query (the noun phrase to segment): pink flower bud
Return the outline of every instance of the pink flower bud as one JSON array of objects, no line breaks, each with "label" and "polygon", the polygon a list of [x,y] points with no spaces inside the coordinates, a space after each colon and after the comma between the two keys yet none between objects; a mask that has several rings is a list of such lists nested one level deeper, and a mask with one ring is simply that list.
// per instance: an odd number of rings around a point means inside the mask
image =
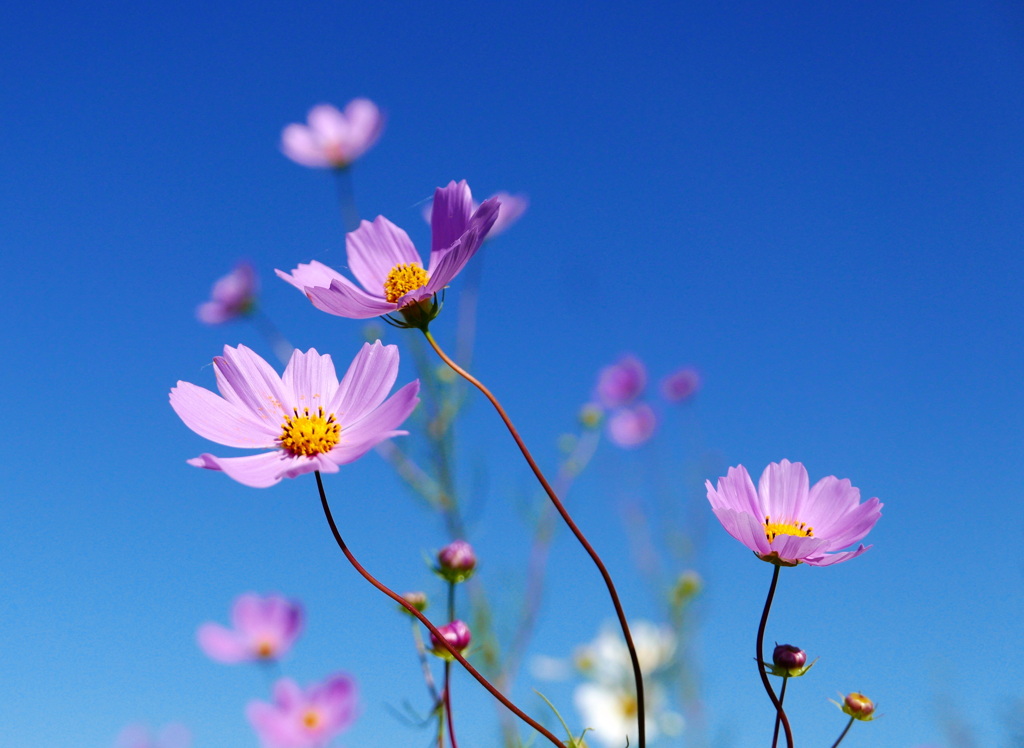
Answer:
[{"label": "pink flower bud", "polygon": [[[468,626],[461,620],[457,619],[446,625],[438,628],[438,630],[449,644],[461,654],[471,643],[471,633]],[[431,651],[436,655],[445,659],[453,659],[451,655],[434,634],[430,633]]]},{"label": "pink flower bud", "polygon": [[463,582],[471,576],[477,564],[477,559],[471,545],[463,540],[455,540],[439,552],[437,558],[438,565],[436,569],[437,573],[448,581],[455,583]]}]

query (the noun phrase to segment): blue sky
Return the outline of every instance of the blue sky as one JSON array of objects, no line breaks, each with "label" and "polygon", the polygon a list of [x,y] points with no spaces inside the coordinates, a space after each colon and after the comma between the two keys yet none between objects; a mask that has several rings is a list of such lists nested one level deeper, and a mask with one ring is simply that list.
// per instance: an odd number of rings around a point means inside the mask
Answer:
[{"label": "blue sky", "polygon": [[[754,473],[783,456],[806,463],[812,479],[835,473],[886,503],[867,555],[835,568],[786,570],[767,638],[797,642],[822,659],[791,703],[800,744],[828,744],[842,725],[825,699],[858,688],[875,697],[886,717],[854,731],[848,745],[943,745],[944,703],[989,746],[1005,738],[1000,718],[1022,696],[1021,389],[1024,12],[1014,2],[545,4],[184,4],[148,8],[128,3],[23,4],[9,12],[0,37],[7,58],[0,86],[0,235],[9,270],[0,283],[0,312],[6,325],[7,476],[0,501],[1,661],[6,678],[0,745],[63,748],[107,747],[125,723],[182,721],[194,731],[196,748],[254,746],[241,706],[267,689],[264,677],[206,662],[192,641],[199,622],[223,618],[236,593],[277,590],[304,599],[311,623],[287,669],[305,682],[345,668],[362,682],[364,715],[344,744],[371,747],[427,741],[395,720],[384,705],[423,698],[401,619],[342,563],[319,512],[312,478],[257,492],[183,463],[210,446],[183,426],[165,402],[177,379],[213,386],[209,361],[227,343],[269,349],[246,324],[202,328],[193,309],[237,259],[248,258],[261,270],[264,307],[294,343],[350,360],[362,339],[362,325],[320,314],[271,272],[315,258],[342,268],[343,237],[330,176],[293,165],[276,149],[280,129],[318,103],[370,96],[389,114],[385,136],[352,173],[362,215],[384,214],[427,245],[419,208],[436,186],[465,177],[480,198],[500,189],[529,193],[532,206],[520,224],[485,249],[475,371],[498,393],[547,468],[602,365],[633,351],[659,376],[684,363],[700,367],[706,386],[686,410],[669,414],[656,441],[634,454],[605,445],[569,497],[578,519],[621,577],[630,614],[652,617],[659,609],[633,569],[621,517],[624,500],[687,500],[699,551],[690,563],[707,579],[697,650],[712,731],[739,747],[762,739],[770,714],[751,664],[754,630],[770,572],[723,532],[693,494],[694,464],[745,465]],[[401,589],[430,584],[421,557],[445,542],[439,523],[409,497],[384,463],[373,454],[327,481],[341,522],[364,561]],[[528,533],[516,503],[535,489],[493,414],[475,399],[465,420],[463,485],[473,488],[472,534],[498,588],[517,589]],[[537,653],[564,657],[611,616],[595,574],[569,539],[560,535]],[[456,686],[484,717],[464,727],[466,745],[488,744],[494,721],[470,681]],[[568,686],[552,684],[550,694],[571,712]],[[539,712],[527,678],[515,695]],[[452,320],[441,318],[435,334],[451,341]],[[388,333],[407,355],[410,336]]]}]

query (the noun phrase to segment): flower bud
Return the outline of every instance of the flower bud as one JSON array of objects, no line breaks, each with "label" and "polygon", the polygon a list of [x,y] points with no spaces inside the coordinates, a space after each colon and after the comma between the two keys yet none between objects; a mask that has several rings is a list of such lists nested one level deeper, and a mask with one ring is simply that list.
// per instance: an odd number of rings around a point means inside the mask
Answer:
[{"label": "flower bud", "polygon": [[843,704],[840,708],[843,712],[857,720],[866,721],[874,720],[875,705],[869,698],[858,692],[853,692],[845,696]]},{"label": "flower bud", "polygon": [[[461,620],[457,619],[446,625],[438,628],[438,630],[449,644],[461,654],[471,643],[471,633],[468,626]],[[432,631],[430,635],[431,650],[434,654],[447,660],[454,659],[450,653],[440,642]]]},{"label": "flower bud", "polygon": [[814,662],[807,664],[807,656],[805,651],[793,645],[785,644],[776,644],[772,657],[773,662],[769,669],[771,674],[780,677],[798,677],[803,675],[813,666]]},{"label": "flower bud", "polygon": [[[428,606],[428,599],[424,592],[417,591],[404,593],[402,597],[414,607],[418,611],[422,613]],[[399,606],[400,611],[408,615],[412,616],[411,612],[403,606]]]},{"label": "flower bud", "polygon": [[472,546],[464,540],[455,540],[439,552],[437,558],[437,566],[435,570],[441,577],[452,583],[460,583],[471,577],[476,566],[477,560]]},{"label": "flower bud", "polygon": [[703,581],[700,575],[696,571],[688,570],[681,573],[671,591],[671,599],[674,606],[681,606],[687,603],[697,596],[701,591],[703,585]]},{"label": "flower bud", "polygon": [[793,645],[786,644],[776,645],[773,654],[773,661],[776,666],[790,670],[801,668],[806,662],[806,652]]}]

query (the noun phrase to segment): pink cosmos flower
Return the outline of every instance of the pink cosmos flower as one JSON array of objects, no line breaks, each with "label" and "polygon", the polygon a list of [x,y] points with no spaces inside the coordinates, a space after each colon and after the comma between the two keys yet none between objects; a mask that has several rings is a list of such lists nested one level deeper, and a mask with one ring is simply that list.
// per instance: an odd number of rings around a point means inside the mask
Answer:
[{"label": "pink cosmos flower", "polygon": [[681,402],[693,396],[700,387],[701,381],[699,373],[693,367],[683,367],[663,379],[661,385],[661,393],[668,402]]},{"label": "pink cosmos flower", "polygon": [[496,218],[499,206],[495,199],[488,200],[473,211],[471,191],[465,181],[453,183],[436,190],[433,207],[431,252],[427,269],[423,269],[419,256],[407,233],[380,215],[374,222],[363,221],[358,229],[346,236],[348,265],[363,289],[330,267],[316,261],[296,267],[290,274],[277,270],[278,275],[306,294],[318,309],[343,317],[362,319],[388,314],[427,300],[447,286],[478,250]]},{"label": "pink cosmos flower", "polygon": [[190,383],[179,381],[170,394],[171,406],[188,427],[205,438],[232,447],[270,449],[274,451],[241,457],[221,458],[207,453],[187,461],[194,466],[222,471],[239,482],[252,487],[267,487],[285,478],[315,471],[334,473],[342,466],[359,458],[379,442],[408,432],[395,430],[418,404],[419,380],[411,382],[387,399],[398,373],[399,357],[397,346],[365,343],[339,383],[330,355],[321,355],[314,349],[294,352],[281,378],[263,358],[241,344],[237,349],[225,345],[224,356],[213,359],[220,396]]},{"label": "pink cosmos flower", "polygon": [[800,563],[822,566],[849,560],[863,553],[869,546],[860,545],[854,550],[840,551],[863,539],[881,516],[881,502],[876,497],[860,504],[860,492],[846,479],[826,476],[809,489],[808,474],[802,464],[784,460],[769,465],[762,474],[757,491],[743,465],[729,469],[727,476],[719,479],[717,489],[707,480],[707,495],[716,516],[731,535],[749,548],[761,559],[779,565],[794,566]]},{"label": "pink cosmos flower", "polygon": [[254,268],[248,263],[242,261],[229,274],[219,279],[212,288],[211,299],[197,306],[196,314],[199,320],[210,325],[220,324],[251,313],[255,307],[258,280]]},{"label": "pink cosmos flower", "polygon": [[604,367],[599,373],[596,394],[600,402],[607,408],[614,408],[626,405],[641,395],[647,383],[647,374],[645,364],[633,355],[625,355],[614,364]]},{"label": "pink cosmos flower", "polygon": [[355,721],[357,694],[355,682],[347,675],[335,674],[322,683],[312,685],[303,691],[293,680],[285,678],[276,682],[273,692],[273,703],[254,701],[249,704],[246,711],[250,723],[267,748],[322,748]]},{"label": "pink cosmos flower", "polygon": [[192,737],[190,731],[181,724],[171,724],[164,727],[155,737],[145,725],[135,724],[127,727],[120,733],[115,744],[116,748],[189,748],[192,743]]},{"label": "pink cosmos flower", "polygon": [[[498,201],[500,207],[497,218],[487,235],[486,239],[492,239],[505,231],[519,219],[529,206],[529,198],[522,194],[513,194],[502,191],[490,196]],[[423,216],[427,223],[431,224],[433,207],[432,203],[425,206]],[[480,206],[473,201],[472,207],[474,211]]]},{"label": "pink cosmos flower", "polygon": [[260,597],[252,592],[237,597],[231,612],[233,628],[229,629],[216,623],[205,623],[197,630],[197,641],[205,654],[216,661],[229,664],[244,662],[277,660],[288,652],[300,634],[303,623],[303,612],[300,604],[278,595]]},{"label": "pink cosmos flower", "polygon": [[329,104],[320,104],[310,110],[307,117],[308,125],[291,124],[282,129],[281,148],[284,154],[295,162],[308,167],[344,169],[356,160],[375,144],[383,129],[384,120],[377,106],[369,99],[357,98],[347,104],[343,113]]},{"label": "pink cosmos flower", "polygon": [[611,441],[620,447],[629,449],[638,447],[650,439],[653,435],[657,425],[657,418],[650,406],[644,403],[634,405],[617,409],[607,420],[607,434]]}]

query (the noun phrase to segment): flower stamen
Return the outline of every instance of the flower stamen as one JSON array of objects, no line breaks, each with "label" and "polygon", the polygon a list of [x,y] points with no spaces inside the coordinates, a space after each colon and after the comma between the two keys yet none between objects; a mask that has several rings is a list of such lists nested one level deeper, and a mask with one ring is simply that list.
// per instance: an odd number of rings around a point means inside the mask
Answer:
[{"label": "flower stamen", "polygon": [[763,524],[766,538],[770,544],[778,535],[789,535],[796,536],[813,537],[813,527],[808,526],[802,522],[772,522],[770,516],[766,515]]},{"label": "flower stamen", "polygon": [[321,722],[321,715],[315,709],[309,709],[303,714],[302,723],[305,728],[312,730],[320,726]]},{"label": "flower stamen", "polygon": [[304,408],[302,415],[295,407],[293,416],[286,416],[278,442],[281,447],[294,456],[310,456],[328,452],[340,442],[341,425],[336,422],[333,413],[325,417],[323,408],[318,408],[316,414],[311,414],[309,408]]},{"label": "flower stamen", "polygon": [[392,268],[384,282],[384,291],[385,299],[390,303],[395,303],[411,291],[424,287],[429,282],[429,277],[425,270],[417,263],[400,263]]}]

